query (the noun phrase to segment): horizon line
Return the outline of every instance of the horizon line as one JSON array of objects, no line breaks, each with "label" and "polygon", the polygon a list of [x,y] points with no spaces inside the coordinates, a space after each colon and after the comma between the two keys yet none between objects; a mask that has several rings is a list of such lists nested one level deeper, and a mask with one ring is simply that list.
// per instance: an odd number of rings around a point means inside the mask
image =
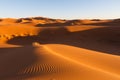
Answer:
[{"label": "horizon line", "polygon": [[15,19],[25,18],[29,18],[40,17],[53,19],[57,19],[70,20],[83,19],[83,20],[88,19],[100,19],[104,20],[109,19],[120,19],[120,17],[114,18],[96,18],[98,17],[94,18],[96,17],[91,18],[93,17],[89,18],[63,18],[53,17],[41,16],[25,16],[21,17],[0,17],[0,19],[12,18]]}]

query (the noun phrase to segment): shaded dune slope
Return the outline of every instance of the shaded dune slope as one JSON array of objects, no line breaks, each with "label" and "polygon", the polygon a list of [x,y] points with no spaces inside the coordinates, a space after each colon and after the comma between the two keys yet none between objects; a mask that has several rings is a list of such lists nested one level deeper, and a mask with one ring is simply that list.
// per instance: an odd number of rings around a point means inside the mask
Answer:
[{"label": "shaded dune slope", "polygon": [[[87,49],[101,52],[105,52],[106,53],[119,55],[120,53],[120,48],[119,50],[120,46],[119,47],[120,43],[120,31],[119,33],[120,27],[94,27],[90,29],[89,28],[90,26],[83,27],[79,26],[81,27],[70,27],[54,28],[46,28],[40,31],[38,35],[38,36],[19,37],[16,37],[12,39],[7,41],[9,44],[24,45],[31,44],[31,43],[36,41],[41,43],[42,44],[64,44],[78,47]],[[77,28],[78,30],[75,29]],[[72,28],[72,32],[71,30]],[[82,29],[79,29],[80,28]]]}]

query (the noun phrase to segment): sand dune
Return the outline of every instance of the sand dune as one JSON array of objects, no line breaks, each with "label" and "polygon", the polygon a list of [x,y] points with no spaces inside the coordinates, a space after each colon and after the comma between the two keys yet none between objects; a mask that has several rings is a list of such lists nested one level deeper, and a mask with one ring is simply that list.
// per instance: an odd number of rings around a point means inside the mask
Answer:
[{"label": "sand dune", "polygon": [[39,17],[35,17],[31,18],[11,19],[1,19],[0,22],[0,80],[120,80],[120,39],[119,35],[120,35],[119,19],[113,20],[66,20],[54,19]]},{"label": "sand dune", "polygon": [[[1,73],[0,75],[1,79],[9,80],[22,79],[35,79],[39,78],[45,80],[55,79],[60,80],[60,79],[67,80],[67,79],[71,80],[75,79],[77,80],[84,79],[82,80],[88,79],[92,80],[95,79],[99,80],[103,79],[108,80],[118,80],[120,79],[119,74],[113,73],[100,68],[100,69],[94,66],[89,66],[92,62],[88,64],[89,63],[82,63],[88,60],[83,59],[85,60],[83,62],[75,57],[79,57],[74,53],[67,52],[69,53],[64,55],[63,51],[62,53],[54,52],[52,48],[54,48],[53,46],[51,47],[50,44],[48,48],[48,46],[36,45],[32,46],[34,47],[30,46],[15,48],[6,48],[0,49],[2,53],[1,56],[1,61],[0,65],[2,65],[0,69]],[[58,45],[54,45],[56,50],[62,51],[56,48]],[[99,65],[97,62],[93,64]],[[98,58],[99,58],[99,54],[97,52],[96,55],[98,54]],[[84,58],[81,54],[78,55]],[[86,56],[91,56],[87,54],[86,54]],[[108,57],[110,57],[106,55],[106,59]],[[97,56],[93,58],[96,59],[97,57]],[[6,51],[6,50],[9,52],[8,54]],[[81,52],[75,51],[79,53]],[[116,61],[120,60],[118,59],[119,60],[114,60]],[[104,53],[103,55],[105,56]],[[71,49],[70,47],[69,49]],[[74,50],[73,48],[72,50]],[[93,54],[92,56],[94,56]],[[4,55],[4,59],[3,57]],[[72,59],[71,57],[72,55]],[[115,59],[117,59],[116,57]],[[117,65],[119,65],[118,63]],[[118,67],[119,69],[119,66]],[[11,69],[12,68],[14,69]],[[67,76],[69,77],[66,77]]]}]

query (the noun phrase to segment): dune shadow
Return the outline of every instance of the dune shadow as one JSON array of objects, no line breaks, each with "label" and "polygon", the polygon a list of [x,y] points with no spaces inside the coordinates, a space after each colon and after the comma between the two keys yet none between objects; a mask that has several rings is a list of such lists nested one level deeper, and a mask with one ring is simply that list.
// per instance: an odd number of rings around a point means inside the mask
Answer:
[{"label": "dune shadow", "polygon": [[120,19],[113,19],[115,20],[111,20],[107,22],[103,22],[95,23],[83,24],[86,25],[99,26],[106,26],[111,27],[109,26],[114,27],[112,26],[116,27],[114,26],[120,26]]},{"label": "dune shadow", "polygon": [[67,29],[63,27],[59,27],[61,28],[46,28],[42,30],[41,30],[39,34],[35,36],[22,36],[14,37],[14,38],[7,41],[8,44],[21,45],[25,46],[26,45],[30,45],[34,42],[38,42],[41,43],[49,41],[49,40],[53,40],[53,42],[55,38],[59,36],[62,36],[60,37],[64,36],[65,33],[65,35],[70,33],[71,32],[67,31]]},{"label": "dune shadow", "polygon": [[0,19],[0,22],[4,20]]},{"label": "dune shadow", "polygon": [[37,27],[54,27],[65,26],[64,23],[49,23],[47,24],[40,24],[34,25]]},{"label": "dune shadow", "polygon": [[[14,48],[16,47],[12,48],[0,48],[0,80],[13,80],[13,78],[18,77],[22,79],[22,77],[26,78],[29,77],[37,75],[38,74],[26,74],[23,72],[21,71],[23,71],[28,67],[35,63],[37,61],[38,57],[37,54],[36,56],[34,52],[35,48],[31,46],[27,47],[29,46],[25,47],[18,47]],[[39,56],[41,62],[43,59],[43,57],[41,56]]]},{"label": "dune shadow", "polygon": [[30,45],[34,42],[39,42],[40,38],[39,40],[39,36],[17,36],[19,37],[15,37],[7,42],[10,44],[19,45],[24,45],[22,46],[29,45]]},{"label": "dune shadow", "polygon": [[81,20],[67,20],[69,21],[61,22],[50,23],[42,24],[38,24],[34,26],[38,27],[56,27],[69,26],[81,25]]},{"label": "dune shadow", "polygon": [[25,43],[29,44],[29,43],[31,44],[33,42],[40,42],[42,44],[62,44],[69,45],[73,46],[87,49],[96,51],[108,53],[109,54],[120,55],[120,36],[119,38],[120,34],[120,27],[106,27],[96,28],[88,30],[73,32],[67,31],[69,30],[64,27],[56,29],[50,29],[50,28],[42,30],[38,35],[39,36],[25,37],[17,37],[12,39],[7,42],[10,44],[16,44],[25,45]]}]

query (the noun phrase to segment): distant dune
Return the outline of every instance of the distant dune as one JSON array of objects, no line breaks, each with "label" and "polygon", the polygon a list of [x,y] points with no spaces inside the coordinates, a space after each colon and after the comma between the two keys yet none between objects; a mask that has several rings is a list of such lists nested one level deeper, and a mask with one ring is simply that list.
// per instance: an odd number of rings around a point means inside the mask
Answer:
[{"label": "distant dune", "polygon": [[32,18],[28,18],[12,19],[13,18],[0,19],[0,80],[120,80],[120,26],[120,19],[108,20],[93,19],[89,20],[67,20],[55,19],[40,17],[30,17]]}]

